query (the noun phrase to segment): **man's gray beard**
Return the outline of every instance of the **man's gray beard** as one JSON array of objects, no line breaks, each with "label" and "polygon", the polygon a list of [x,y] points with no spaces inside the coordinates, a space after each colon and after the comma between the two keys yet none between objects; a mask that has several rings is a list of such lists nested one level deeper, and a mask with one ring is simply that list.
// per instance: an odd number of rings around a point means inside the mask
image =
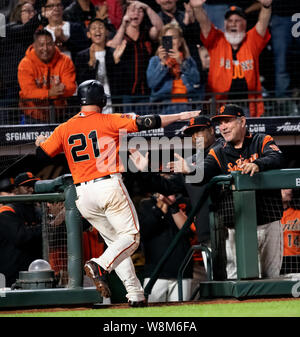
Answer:
[{"label": "man's gray beard", "polygon": [[240,44],[243,40],[246,34],[245,32],[239,32],[241,33],[233,32],[225,32],[224,34],[227,41],[232,45],[236,45]]}]

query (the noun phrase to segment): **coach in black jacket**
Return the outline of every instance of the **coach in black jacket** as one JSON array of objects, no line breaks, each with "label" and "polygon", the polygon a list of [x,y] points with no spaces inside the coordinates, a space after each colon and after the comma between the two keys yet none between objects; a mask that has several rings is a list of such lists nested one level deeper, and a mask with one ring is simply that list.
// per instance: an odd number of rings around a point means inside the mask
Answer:
[{"label": "coach in black jacket", "polygon": [[[190,199],[192,207],[195,207],[205,190],[205,186],[200,186],[187,182],[184,175],[179,173],[171,175],[168,179],[159,174],[150,173],[140,175],[144,189],[148,191],[157,192],[167,195],[180,193],[183,194],[187,194]],[[202,115],[192,119],[189,124],[183,132],[185,137],[192,137],[193,144],[196,148],[197,138],[203,138],[204,154],[204,158],[206,157],[211,149],[217,142],[213,125],[211,121],[207,116]],[[195,224],[199,243],[209,243],[210,237],[208,199],[207,199],[195,215]],[[196,163],[198,153],[197,152],[191,157],[187,160],[192,164]],[[131,158],[139,169],[143,171],[144,167],[139,167],[134,159],[135,155],[142,155],[136,152],[137,153],[132,153]]]},{"label": "coach in black jacket", "polygon": [[[148,283],[151,276],[166,250],[176,236],[183,224],[185,219],[179,205],[188,207],[188,200],[179,195],[175,202],[175,196],[167,198],[160,194],[153,195],[149,198],[142,199],[137,210],[140,224],[142,248],[145,256],[144,277],[144,287]],[[158,278],[148,298],[148,302],[163,302],[178,301],[178,296],[177,277],[179,268],[188,252],[191,246],[190,239],[192,236],[192,232],[189,228],[178,242],[176,246],[166,262],[162,267]],[[190,260],[183,275],[183,300],[189,300],[191,295],[191,290],[193,274],[193,264]],[[168,204],[169,202],[174,204]]]},{"label": "coach in black jacket", "polygon": [[[234,104],[222,106],[218,112],[212,119],[218,123],[220,132],[223,138],[219,143],[210,150],[204,161],[204,178],[200,185],[205,183],[215,176],[222,174],[229,174],[233,171],[239,171],[243,174],[248,174],[252,176],[257,172],[283,168],[285,164],[285,159],[281,151],[271,136],[264,134],[252,134],[248,132],[246,125],[246,119],[242,108]],[[283,209],[280,201],[281,197],[280,191],[275,191],[258,191],[256,195],[258,234],[258,240],[260,259],[260,275],[263,277],[278,277],[282,261],[282,231],[280,221]],[[234,219],[233,209],[231,213],[224,224],[228,232],[228,237],[226,241],[227,263],[227,278],[236,278],[235,240]],[[189,174],[191,171],[187,162],[182,158],[178,156],[178,161],[169,163],[169,168],[179,170],[184,166],[184,173]],[[278,194],[279,203],[277,208],[273,208],[272,201]],[[272,213],[266,212],[272,208]]]},{"label": "coach in black jacket", "polygon": [[17,203],[15,204],[9,204],[5,205],[0,208],[0,273],[4,274],[6,279],[6,286],[10,287],[15,282],[19,275],[19,271],[27,271],[30,264],[34,260],[42,257],[42,237],[41,226],[36,224],[35,210],[32,204]]},{"label": "coach in black jacket", "polygon": [[[33,203],[19,202],[3,205],[0,209],[0,273],[4,274],[6,279],[6,286],[10,287],[15,282],[19,275],[19,271],[27,271],[31,262],[42,257],[42,244],[41,217],[40,213]],[[33,193],[34,185],[39,178],[35,177],[31,172],[22,172],[14,180],[17,194],[29,194]]]}]

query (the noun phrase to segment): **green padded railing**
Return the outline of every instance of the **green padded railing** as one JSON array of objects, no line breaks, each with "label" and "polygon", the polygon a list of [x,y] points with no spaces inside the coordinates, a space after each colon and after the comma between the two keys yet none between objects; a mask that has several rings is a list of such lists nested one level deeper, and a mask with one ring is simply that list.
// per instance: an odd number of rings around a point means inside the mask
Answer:
[{"label": "green padded railing", "polygon": [[257,225],[256,214],[255,190],[281,189],[284,188],[300,188],[300,169],[282,169],[280,170],[273,170],[257,173],[254,176],[244,175],[237,171],[233,172],[229,175],[222,175],[215,177],[206,185],[206,189],[201,198],[192,210],[182,228],[175,237],[154,270],[144,290],[146,298],[148,297],[155,283],[164,264],[176,246],[177,243],[191,224],[197,211],[208,196],[209,190],[214,184],[229,182],[232,186],[235,214],[236,243],[237,261],[237,275],[238,279],[249,279],[258,277],[257,235],[256,229]]},{"label": "green padded railing", "polygon": [[76,206],[75,201],[77,197],[75,188],[71,174],[67,174],[51,180],[41,180],[36,182],[35,187],[35,194],[26,195],[4,196],[0,196],[0,203],[29,202],[59,202],[64,201],[65,205],[65,220],[67,232],[68,267],[68,288],[73,288],[82,287],[83,283],[83,275],[82,266],[83,262],[82,233],[82,229],[81,216]]}]

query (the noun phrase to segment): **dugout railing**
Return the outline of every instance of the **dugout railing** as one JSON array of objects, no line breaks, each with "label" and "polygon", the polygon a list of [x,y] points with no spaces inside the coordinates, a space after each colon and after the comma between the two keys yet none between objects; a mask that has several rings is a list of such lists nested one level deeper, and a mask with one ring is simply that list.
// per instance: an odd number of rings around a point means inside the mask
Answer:
[{"label": "dugout railing", "polygon": [[102,298],[94,287],[83,287],[83,257],[82,234],[82,225],[81,216],[76,206],[75,201],[77,196],[73,180],[71,175],[68,174],[52,180],[44,180],[38,181],[35,185],[35,194],[29,195],[1,196],[0,203],[37,202],[64,202],[65,210],[65,220],[67,231],[67,250],[68,260],[67,264],[68,274],[68,283],[66,287],[58,287],[39,289],[8,289],[4,287],[0,289],[0,307],[32,307],[48,305],[60,305],[89,304],[102,303]]},{"label": "dugout railing", "polygon": [[[300,116],[300,97],[278,98],[265,97],[260,99],[245,99],[217,100],[213,95],[205,100],[196,99],[183,103],[149,102],[149,98],[145,96],[145,102],[141,103],[112,104],[108,104],[108,111],[114,113],[129,113],[133,112],[141,115],[150,114],[164,114],[173,113],[186,110],[194,110],[201,109],[204,114],[211,115],[215,114],[217,108],[224,104],[238,104],[244,108],[246,115],[249,114],[249,103],[264,103],[264,112],[262,116],[266,117],[275,116]],[[0,104],[0,125],[48,124],[55,124],[60,123],[75,115],[81,109],[75,98],[70,98],[67,106],[55,106],[54,104],[47,106],[38,106],[38,104],[28,107],[19,107],[15,104]],[[45,119],[41,120],[37,120],[26,114],[33,110],[38,110],[47,113]]]},{"label": "dugout railing", "polygon": [[[234,219],[237,266],[237,279],[226,279],[226,256],[224,252],[224,221],[219,219],[224,217],[224,213],[220,212],[220,207],[211,201],[210,213],[211,243],[210,250],[207,246],[201,245],[194,248],[205,252],[211,263],[207,281],[200,281],[194,291],[192,299],[197,295],[201,297],[234,297],[238,298],[268,296],[296,296],[300,289],[300,275],[286,278],[282,274],[277,278],[263,278],[259,276],[258,257],[257,224],[257,213],[256,192],[264,190],[273,191],[284,189],[300,189],[300,169],[283,169],[257,173],[252,177],[235,172],[229,175],[214,177],[206,186],[207,190],[188,216],[187,220],[168,248],[152,274],[148,283],[145,287],[145,296],[149,295],[159,275],[161,269],[182,236],[192,223],[194,217],[205,198],[213,196],[209,193],[217,193],[224,189],[232,194],[232,198],[228,207],[232,207],[230,218],[234,215]],[[180,267],[178,275],[178,284],[179,300],[182,300],[182,276],[184,268],[184,262]],[[192,251],[190,251],[185,262],[188,262]]]},{"label": "dugout railing", "polygon": [[[276,190],[284,188],[300,188],[300,169],[284,169],[258,173],[252,177],[235,172],[229,175],[215,177],[207,185],[207,193],[215,187],[224,185],[231,190],[233,197],[233,204],[235,219],[237,267],[237,280],[222,279],[219,274],[216,278],[216,267],[223,257],[219,255],[218,247],[224,238],[221,234],[216,208],[212,207],[211,212],[212,245],[210,250],[205,246],[195,247],[206,252],[209,262],[209,266],[212,270],[210,280],[199,282],[195,295],[202,297],[234,297],[238,298],[268,296],[297,296],[300,285],[299,279],[286,279],[282,278],[270,279],[259,278],[256,227],[257,229],[256,206],[256,191],[263,190]],[[83,287],[83,269],[82,232],[81,217],[75,205],[76,191],[70,175],[65,175],[52,180],[40,181],[36,184],[35,191],[38,194],[28,195],[4,196],[0,197],[0,202],[44,202],[50,202],[65,201],[66,215],[65,219],[67,228],[68,248],[68,284],[66,288],[20,290],[0,290],[0,307],[24,307],[49,305],[89,304],[102,303],[102,299],[94,287],[87,288]],[[178,241],[191,224],[198,209],[208,194],[204,195],[198,202],[191,212],[182,228],[167,249],[164,255],[156,267],[144,289],[146,298],[150,293],[159,275],[161,268],[172,252]],[[179,286],[179,300],[183,299],[181,291]],[[179,276],[178,283],[182,281]]]}]

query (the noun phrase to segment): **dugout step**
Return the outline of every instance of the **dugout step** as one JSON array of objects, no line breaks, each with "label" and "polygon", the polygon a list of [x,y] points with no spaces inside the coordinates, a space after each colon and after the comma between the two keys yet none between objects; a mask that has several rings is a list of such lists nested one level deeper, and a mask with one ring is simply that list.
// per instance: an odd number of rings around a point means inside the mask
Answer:
[{"label": "dugout step", "polygon": [[91,287],[83,288],[79,287],[77,288],[65,288],[24,290],[6,290],[0,289],[0,308],[26,307],[56,305],[58,306],[61,305],[86,304],[103,303],[103,298],[100,296],[95,287]]},{"label": "dugout step", "polygon": [[252,297],[284,296],[293,297],[299,297],[300,293],[300,279],[295,280],[279,278],[274,279],[245,280],[208,281],[200,282],[194,292],[191,299],[196,299],[197,297],[204,298],[211,298],[230,297],[240,299]]}]

